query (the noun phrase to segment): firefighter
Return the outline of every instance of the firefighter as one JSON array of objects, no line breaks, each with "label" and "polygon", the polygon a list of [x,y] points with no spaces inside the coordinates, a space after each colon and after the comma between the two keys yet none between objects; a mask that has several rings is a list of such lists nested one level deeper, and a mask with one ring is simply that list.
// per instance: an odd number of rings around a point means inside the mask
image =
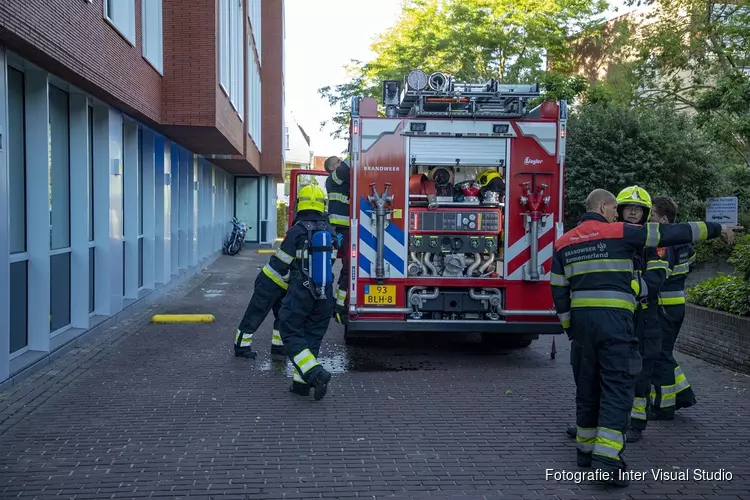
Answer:
[{"label": "firefighter", "polygon": [[[288,286],[289,273],[284,276],[279,275],[270,262],[265,265],[257,276],[254,285],[253,294],[244,314],[236,333],[234,349],[236,357],[254,358],[258,355],[252,349],[253,336],[270,311],[273,311],[274,319],[271,347],[271,354],[275,356],[284,354],[283,344],[279,330],[279,311]],[[278,248],[273,257],[283,261],[291,261],[291,257]]]},{"label": "firefighter", "polygon": [[481,185],[480,194],[483,198],[486,192],[493,192],[497,193],[500,201],[503,201],[505,193],[505,183],[501,175],[495,169],[486,169],[479,174],[476,181]]},{"label": "firefighter", "polygon": [[346,160],[342,161],[335,156],[327,159],[325,163],[327,171],[329,162],[337,167],[326,180],[326,190],[328,194],[329,206],[329,221],[335,228],[342,242],[338,252],[338,257],[341,261],[342,267],[338,280],[335,306],[333,316],[338,323],[347,324],[347,302],[349,263],[349,245],[350,191],[350,166]]},{"label": "firefighter", "polygon": [[302,395],[308,395],[312,385],[316,401],[322,399],[326,393],[331,374],[321,366],[317,359],[322,341],[331,319],[334,306],[332,265],[341,239],[328,221],[326,214],[326,194],[319,186],[309,185],[301,189],[298,195],[294,225],[288,230],[279,248],[284,258],[272,257],[273,268],[280,276],[290,272],[288,289],[280,310],[280,330],[286,354],[293,363],[293,381],[289,391]]},{"label": "firefighter", "polygon": [[733,241],[732,229],[710,222],[693,222],[678,224],[647,224],[640,226],[615,221],[617,214],[617,198],[606,190],[596,189],[586,199],[586,211],[579,225],[555,241],[550,283],[556,311],[563,327],[571,340],[571,363],[576,384],[577,461],[580,466],[592,466],[609,476],[601,478],[618,486],[627,486],[630,482],[617,474],[628,467],[622,459],[634,396],[635,377],[640,372],[642,361],[633,324],[637,293],[645,288],[641,282],[634,283],[633,259],[636,252],[646,247],[652,248],[689,243],[726,234],[727,241]]},{"label": "firefighter", "polygon": [[[660,353],[654,366],[652,381],[653,391],[651,395],[652,401],[651,411],[649,418],[655,420],[673,420],[676,410],[693,406],[696,402],[696,397],[682,369],[675,359],[673,353],[674,346],[685,315],[685,281],[695,260],[695,251],[691,245],[679,245],[672,248],[673,264],[671,275],[662,288],[658,301],[658,310],[662,333],[662,341]],[[651,222],[675,222],[678,207],[672,199],[667,197],[654,197]]]},{"label": "firefighter", "polygon": [[[659,322],[657,302],[659,291],[669,276],[670,271],[671,253],[670,248],[660,247],[658,248],[645,248],[635,254],[634,263],[636,283],[645,283],[643,290],[639,290],[639,297],[634,316],[634,325],[643,366],[635,381],[635,393],[631,415],[631,425],[627,432],[627,442],[637,442],[647,426],[651,380],[654,365],[661,349],[661,326]],[[637,186],[631,186],[622,190],[617,197],[619,219],[631,224],[642,226],[651,218],[652,204],[650,196],[645,190]]]}]

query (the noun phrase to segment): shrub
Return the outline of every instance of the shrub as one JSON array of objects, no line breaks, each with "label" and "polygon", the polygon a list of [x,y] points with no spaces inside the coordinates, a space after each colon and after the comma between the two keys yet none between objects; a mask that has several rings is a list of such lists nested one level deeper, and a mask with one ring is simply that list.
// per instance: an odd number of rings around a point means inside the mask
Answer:
[{"label": "shrub", "polygon": [[704,281],[687,290],[687,300],[697,305],[744,316],[750,316],[750,282],[737,275],[722,275]]},{"label": "shrub", "polygon": [[697,242],[692,245],[696,253],[696,262],[701,263],[714,262],[720,260],[727,260],[731,252],[731,248],[722,238],[716,238]]},{"label": "shrub", "polygon": [[[735,267],[735,274],[729,275],[722,275],[706,280],[687,290],[687,300],[694,304],[744,316],[750,316],[750,235],[743,235],[736,238],[729,257],[727,261]],[[702,251],[708,252],[707,247],[705,245]]]},{"label": "shrub", "polygon": [[286,233],[287,228],[288,210],[288,204],[282,201],[277,203],[277,237],[283,237]]},{"label": "shrub", "polygon": [[750,281],[750,235],[743,235],[735,239],[734,245],[730,257],[728,258],[728,262],[733,265],[736,273],[746,281]]}]

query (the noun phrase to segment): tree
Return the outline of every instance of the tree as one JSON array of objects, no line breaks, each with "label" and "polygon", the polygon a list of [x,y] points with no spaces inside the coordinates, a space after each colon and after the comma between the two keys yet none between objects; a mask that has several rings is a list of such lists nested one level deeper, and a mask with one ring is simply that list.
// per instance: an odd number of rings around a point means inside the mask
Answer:
[{"label": "tree", "polygon": [[726,185],[722,183],[725,166],[725,153],[720,148],[714,147],[692,123],[690,118],[668,106],[630,108],[609,106],[604,103],[585,104],[571,116],[568,125],[568,142],[566,152],[566,200],[565,217],[568,225],[574,224],[584,212],[585,197],[595,188],[604,188],[616,194],[626,186],[636,184],[644,188],[653,196],[664,195],[673,197],[679,206],[681,218],[703,219],[706,198],[725,194]]},{"label": "tree", "polygon": [[750,159],[750,80],[744,72],[750,65],[750,2],[746,0],[727,0],[720,2],[701,0],[628,0],[628,5],[643,5],[649,8],[649,13],[630,41],[636,61],[635,71],[640,87],[640,100],[648,104],[670,100],[680,107],[697,113],[699,126],[712,136],[731,145],[749,167]]},{"label": "tree", "polygon": [[[567,61],[571,49],[567,39],[572,32],[587,29],[600,21],[595,17],[607,8],[607,0],[406,0],[399,22],[377,38],[372,47],[377,57],[367,63],[352,60],[350,81],[343,84],[321,88],[318,92],[340,111],[332,119],[337,128],[332,136],[339,138],[346,134],[351,97],[357,95],[379,98],[381,81],[388,79],[402,80],[410,71],[419,68],[428,73],[441,70],[461,81],[480,81],[494,78],[502,82],[531,83],[544,80],[552,81],[543,68],[545,60]],[[573,93],[580,87],[575,79],[568,82],[557,81],[558,91],[564,83]],[[562,62],[556,70],[565,75],[570,68]]]}]

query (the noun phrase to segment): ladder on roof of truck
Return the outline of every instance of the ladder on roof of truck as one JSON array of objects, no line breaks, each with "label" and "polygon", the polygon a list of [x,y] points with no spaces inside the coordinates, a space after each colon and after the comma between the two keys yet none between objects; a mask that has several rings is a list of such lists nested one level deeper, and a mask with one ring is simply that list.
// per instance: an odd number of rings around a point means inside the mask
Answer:
[{"label": "ladder on roof of truck", "polygon": [[493,79],[485,83],[473,83],[457,82],[440,72],[435,72],[427,76],[422,70],[414,70],[403,81],[390,80],[383,83],[383,103],[386,108],[386,116],[397,117],[504,118],[519,118],[527,115],[528,111],[526,107],[528,101],[541,95],[540,84],[503,84]]}]

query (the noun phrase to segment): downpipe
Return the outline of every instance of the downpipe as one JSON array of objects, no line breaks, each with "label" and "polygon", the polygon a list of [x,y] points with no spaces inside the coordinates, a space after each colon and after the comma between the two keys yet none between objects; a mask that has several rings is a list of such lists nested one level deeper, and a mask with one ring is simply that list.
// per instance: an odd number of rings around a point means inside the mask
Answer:
[{"label": "downpipe", "polygon": [[379,284],[381,285],[385,276],[384,257],[385,226],[387,211],[385,206],[393,201],[393,195],[389,194],[390,183],[386,182],[382,195],[377,192],[375,183],[370,184],[373,194],[368,197],[368,201],[374,205],[376,218],[376,236],[377,234],[375,276]]}]

